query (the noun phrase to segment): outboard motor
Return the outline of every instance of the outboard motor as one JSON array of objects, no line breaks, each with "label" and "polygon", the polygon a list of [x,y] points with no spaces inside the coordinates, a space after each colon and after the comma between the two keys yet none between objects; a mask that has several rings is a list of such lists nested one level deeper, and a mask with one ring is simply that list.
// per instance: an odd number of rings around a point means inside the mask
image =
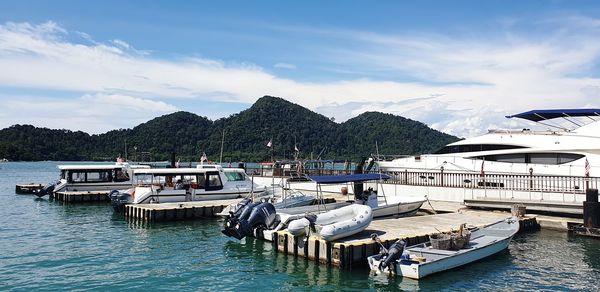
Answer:
[{"label": "outboard motor", "polygon": [[391,267],[400,257],[404,251],[405,243],[403,240],[397,240],[387,251],[387,255],[384,260],[380,263],[379,269],[382,273],[386,267],[390,267],[389,268],[390,271],[394,271],[393,267]]},{"label": "outboard motor", "polygon": [[117,190],[112,190],[109,195],[111,202],[112,208],[113,206],[114,211],[120,213],[124,211],[124,205],[132,202],[131,194],[125,192],[121,192]]},{"label": "outboard motor", "polygon": [[251,211],[252,213],[253,208],[262,203],[260,202],[252,202],[249,199],[244,205],[240,207],[240,205],[246,200],[244,200],[237,204],[235,210],[230,212],[230,217],[225,220],[224,225],[224,230],[222,230],[222,233],[230,237],[234,236],[236,227],[240,220],[244,220],[250,217]]},{"label": "outboard motor", "polygon": [[51,183],[50,183],[46,185],[42,188],[40,189],[36,192],[34,194],[40,198],[46,195],[50,195],[54,190],[57,184],[61,182],[59,181]]},{"label": "outboard motor", "polygon": [[259,234],[263,231],[274,226],[277,222],[276,217],[276,211],[274,206],[270,203],[266,202],[262,202],[254,207],[248,219],[242,219],[241,217],[237,225],[229,230],[231,235],[232,236],[240,240],[245,237],[254,233],[255,228]]}]

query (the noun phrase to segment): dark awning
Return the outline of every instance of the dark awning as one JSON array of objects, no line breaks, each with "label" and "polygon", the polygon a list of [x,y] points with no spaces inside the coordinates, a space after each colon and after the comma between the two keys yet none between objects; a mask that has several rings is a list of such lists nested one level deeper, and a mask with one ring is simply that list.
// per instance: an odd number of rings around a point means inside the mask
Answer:
[{"label": "dark awning", "polygon": [[600,116],[600,109],[552,109],[550,110],[533,110],[513,115],[505,116],[508,118],[520,118],[536,122],[544,120],[566,117],[581,117],[596,116]]},{"label": "dark awning", "polygon": [[360,182],[378,180],[385,180],[390,179],[390,176],[383,174],[377,174],[373,173],[371,174],[354,174],[348,175],[326,176],[309,176],[309,179],[317,183],[326,184],[336,184],[350,182]]}]

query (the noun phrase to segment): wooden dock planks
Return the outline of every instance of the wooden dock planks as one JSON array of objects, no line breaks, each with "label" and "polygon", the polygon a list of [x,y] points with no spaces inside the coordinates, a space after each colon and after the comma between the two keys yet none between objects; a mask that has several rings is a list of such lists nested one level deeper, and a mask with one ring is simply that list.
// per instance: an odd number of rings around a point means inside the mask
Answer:
[{"label": "wooden dock planks", "polygon": [[80,202],[90,202],[111,201],[108,195],[110,191],[66,191],[64,192],[56,192],[52,194],[53,198],[59,201],[71,203]]},{"label": "wooden dock planks", "polygon": [[140,220],[146,222],[153,222],[172,221],[205,218],[211,218],[215,217],[227,206],[238,203],[241,199],[232,199],[228,200],[219,200],[201,201],[154,204],[129,204],[125,206],[124,215],[128,219]]}]

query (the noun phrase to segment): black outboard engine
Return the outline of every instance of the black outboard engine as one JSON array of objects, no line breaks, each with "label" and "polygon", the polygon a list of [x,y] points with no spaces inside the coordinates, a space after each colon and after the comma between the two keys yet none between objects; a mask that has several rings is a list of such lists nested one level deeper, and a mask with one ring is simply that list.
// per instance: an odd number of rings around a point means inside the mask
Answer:
[{"label": "black outboard engine", "polygon": [[257,235],[261,235],[263,231],[273,227],[276,223],[276,211],[274,205],[267,202],[263,202],[253,207],[250,216],[246,219],[241,218],[241,215],[239,221],[234,227],[229,229],[230,236],[232,236],[240,240],[246,236],[254,234],[254,230],[257,230]]},{"label": "black outboard engine", "polygon": [[40,198],[46,195],[49,195],[53,192],[55,187],[60,181],[58,181],[56,182],[47,184],[42,188],[36,191],[34,194]]},{"label": "black outboard engine", "polygon": [[[253,202],[250,200],[246,201],[246,199],[236,205],[236,209],[230,212],[230,217],[225,220],[224,225],[224,230],[222,230],[222,233],[230,237],[234,236],[236,227],[240,220],[244,220],[250,217],[250,215],[254,207],[262,203],[260,202]],[[244,204],[243,207],[239,205]]]},{"label": "black outboard engine", "polygon": [[401,240],[397,240],[387,251],[387,255],[383,261],[380,264],[379,268],[382,273],[386,267],[389,267],[390,271],[394,271],[395,269],[391,266],[399,259],[402,254],[404,250],[405,244],[405,242]]},{"label": "black outboard engine", "polygon": [[124,208],[125,204],[133,202],[132,201],[131,194],[123,192],[123,193],[117,190],[112,190],[109,195],[111,202],[111,204],[115,212],[120,213],[124,211]]}]

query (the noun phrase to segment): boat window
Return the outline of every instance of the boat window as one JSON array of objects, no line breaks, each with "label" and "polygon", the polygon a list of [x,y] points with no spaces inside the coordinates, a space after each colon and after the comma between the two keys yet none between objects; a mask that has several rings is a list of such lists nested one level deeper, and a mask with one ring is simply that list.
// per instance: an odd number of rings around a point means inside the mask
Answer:
[{"label": "boat window", "polygon": [[521,153],[519,154],[511,154],[491,155],[472,157],[470,158],[481,160],[511,163],[527,163],[549,165],[557,165],[571,162],[580,159],[584,157],[584,155],[567,153]]},{"label": "boat window", "polygon": [[213,190],[222,189],[223,187],[220,177],[218,172],[208,172],[207,175],[207,180],[206,189],[209,190]]},{"label": "boat window", "polygon": [[450,145],[446,146],[439,150],[434,153],[437,154],[460,153],[469,152],[485,151],[502,150],[513,149],[528,148],[526,147],[513,145],[497,144],[468,144],[466,145]]},{"label": "boat window", "polygon": [[61,179],[67,179],[67,171],[63,170],[62,169],[60,176]]},{"label": "boat window", "polygon": [[238,172],[231,172],[225,171],[225,176],[227,177],[228,181],[244,181],[245,179],[244,173]]},{"label": "boat window", "polygon": [[85,182],[85,175],[86,173],[82,171],[74,171],[70,173],[71,180],[70,181],[74,183],[80,183]]},{"label": "boat window", "polygon": [[115,169],[114,172],[114,181],[117,182],[122,182],[127,181],[130,179],[128,174],[127,173],[124,169]]},{"label": "boat window", "polygon": [[584,155],[576,154],[564,153],[560,153],[558,158],[559,162],[557,163],[562,164],[567,163],[580,159],[584,157]]},{"label": "boat window", "polygon": [[93,171],[87,172],[86,181],[87,182],[108,182],[112,180],[112,179],[110,171],[106,170],[103,170],[99,171]]}]

